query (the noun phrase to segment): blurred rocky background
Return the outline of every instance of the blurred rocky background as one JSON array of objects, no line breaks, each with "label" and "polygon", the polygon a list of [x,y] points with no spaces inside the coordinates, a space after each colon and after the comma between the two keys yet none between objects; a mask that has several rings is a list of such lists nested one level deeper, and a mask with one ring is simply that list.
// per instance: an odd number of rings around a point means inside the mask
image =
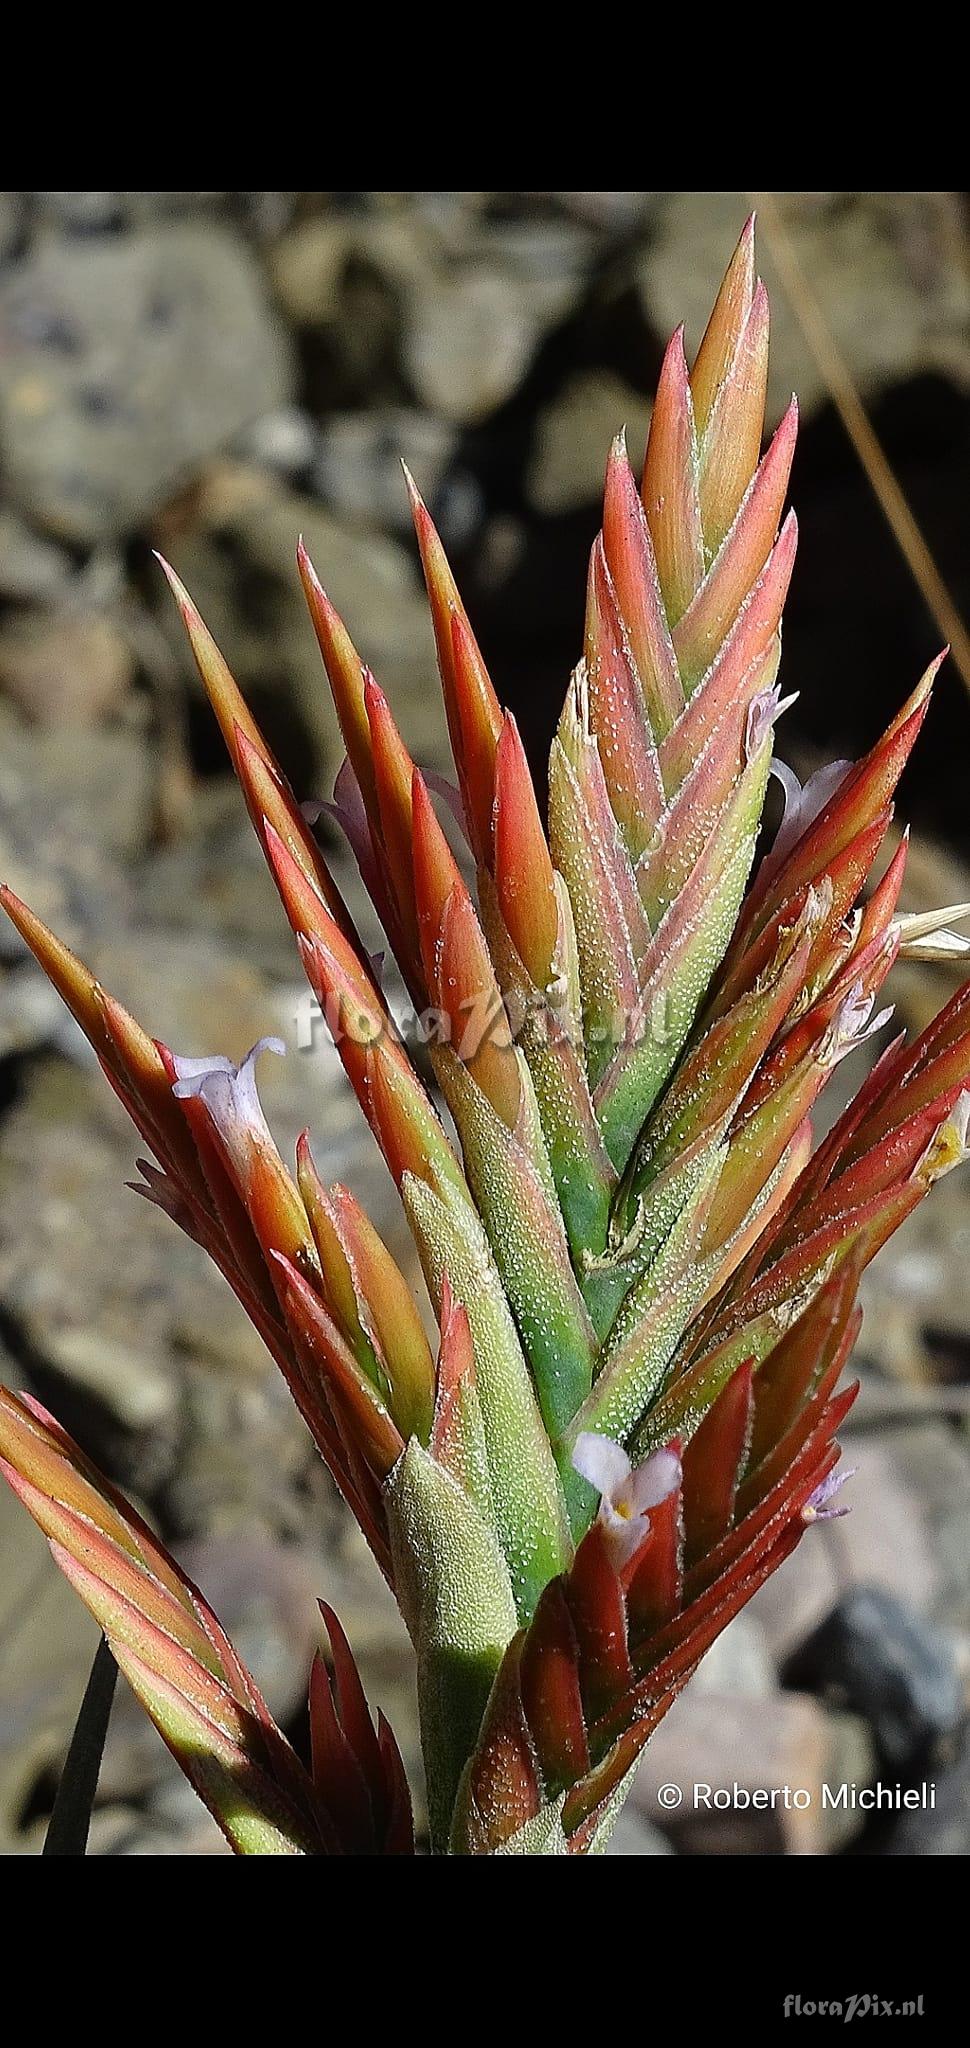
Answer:
[{"label": "blurred rocky background", "polygon": [[[158,1033],[182,1051],[242,1050],[267,1029],[295,1041],[299,979],[283,925],[150,553],[162,545],[190,586],[302,795],[328,795],[338,759],[331,708],[292,564],[300,533],[423,762],[441,759],[443,723],[397,457],[408,460],[439,522],[503,696],[519,715],[538,773],[580,637],[585,568],[608,440],[623,423],[638,458],[665,337],[681,318],[695,342],[748,206],[742,192],[38,193],[0,194],[0,869]],[[959,1854],[970,1842],[970,1764],[960,1734],[970,1674],[970,1178],[945,1180],[867,1282],[861,1399],[846,1436],[853,1515],[817,1531],[723,1638],[649,1749],[618,1853]],[[126,1121],[39,975],[0,931],[0,1376],[41,1396],[129,1492],[204,1585],[280,1716],[298,1736],[319,1591],[341,1611],[369,1685],[416,1761],[409,1653],[394,1611],[244,1316],[194,1248],[125,1190],[136,1148]],[[970,616],[967,219],[962,195],[948,193],[776,194],[789,235],[955,601]],[[775,284],[771,413],[798,388],[804,423],[794,482],[803,540],[786,626],[784,681],[802,694],[783,735],[795,764],[863,748],[895,710],[940,640],[848,444],[790,305]],[[18,1504],[0,1492],[0,1852],[37,1853],[94,1645],[94,1631]],[[219,1853],[220,1841],[122,1686],[112,1723],[91,1850],[124,1855]],[[909,908],[970,898],[966,795],[970,705],[951,666],[903,794],[915,826]],[[394,1197],[333,1061],[321,1047],[266,1066],[265,1097],[282,1141],[309,1121],[318,1156],[356,1187],[406,1259]],[[660,1784],[736,1781],[751,1788],[799,1784],[817,1792],[809,1812],[661,1813]],[[938,1782],[936,1811],[889,1819],[821,1810],[821,1783]],[[917,1027],[951,990],[945,968],[902,969],[893,992],[905,1020]]]}]

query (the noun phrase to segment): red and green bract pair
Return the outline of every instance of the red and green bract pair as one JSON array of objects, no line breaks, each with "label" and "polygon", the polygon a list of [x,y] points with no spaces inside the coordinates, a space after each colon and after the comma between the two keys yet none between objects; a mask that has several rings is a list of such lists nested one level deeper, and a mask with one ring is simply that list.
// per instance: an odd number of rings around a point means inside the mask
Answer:
[{"label": "red and green bract pair", "polygon": [[[21,902],[5,892],[6,909],[83,1028],[146,1146],[142,1189],[214,1258],[260,1332],[400,1605],[415,1645],[432,1848],[438,1854],[585,1854],[603,1849],[642,1746],[717,1634],[829,1506],[838,1426],[853,1398],[837,1384],[859,1323],[854,1295],[868,1259],[966,1147],[970,999],[961,992],[914,1044],[891,1042],[827,1137],[813,1150],[811,1112],[834,1067],[889,1017],[875,1007],[904,932],[896,912],[907,848],[880,864],[897,782],[926,714],[934,664],[870,754],[799,784],[782,765],[786,813],[771,849],[752,872],[774,745],[782,611],[795,554],[796,519],[783,516],[797,423],[794,402],[762,457],[769,314],[747,227],[690,371],[679,332],[666,352],[639,489],[620,437],[608,460],[602,525],[591,554],[584,647],[552,746],[546,828],[514,721],[501,708],[428,512],[410,487],[457,775],[463,845],[301,547],[298,564],[347,749],[334,800],[429,1045],[415,1064],[309,825],[188,595],[168,572],[198,664],[314,993],[405,1206],[440,1335],[434,1347],[410,1286],[351,1193],[323,1182],[304,1136],[292,1172],[279,1155],[256,1096],[254,1059],[176,1055],[149,1037]],[[413,1848],[408,1792],[391,1732],[371,1721],[344,1635],[328,1613],[334,1679],[318,1658],[310,1682],[311,1764],[297,1759],[206,1605],[141,1522],[36,1403],[1,1396],[3,1465],[173,1752],[239,1853],[400,1854]]]}]

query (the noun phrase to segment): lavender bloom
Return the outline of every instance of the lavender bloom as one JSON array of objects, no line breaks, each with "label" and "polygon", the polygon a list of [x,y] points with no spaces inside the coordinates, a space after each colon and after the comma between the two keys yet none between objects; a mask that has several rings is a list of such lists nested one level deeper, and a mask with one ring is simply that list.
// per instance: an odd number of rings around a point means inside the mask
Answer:
[{"label": "lavender bloom", "polygon": [[744,750],[745,760],[750,761],[759,751],[769,733],[780,716],[797,701],[797,691],[781,699],[779,687],[775,687],[760,693],[753,698],[748,709],[745,729]]},{"label": "lavender bloom", "polygon": [[893,1016],[893,1006],[887,1006],[873,1016],[875,996],[865,993],[861,979],[855,982],[841,1003],[833,1018],[819,1055],[827,1066],[834,1067],[848,1054],[885,1026]]},{"label": "lavender bloom", "polygon": [[634,1468],[624,1448],[613,1440],[592,1432],[581,1432],[576,1439],[572,1461],[575,1469],[600,1493],[599,1518],[605,1530],[616,1565],[623,1566],[635,1555],[645,1536],[649,1510],[663,1503],[680,1483],[681,1459],[670,1448],[653,1452],[640,1467]]},{"label": "lavender bloom", "polygon": [[259,1100],[255,1074],[255,1059],[266,1050],[285,1056],[285,1043],[277,1037],[267,1036],[258,1041],[238,1066],[225,1055],[202,1057],[172,1056],[177,1077],[172,1090],[178,1099],[200,1099],[236,1171],[244,1181],[247,1177],[254,1145],[274,1153],[276,1148]]},{"label": "lavender bloom", "polygon": [[785,796],[783,816],[770,851],[763,865],[762,874],[773,873],[790,852],[800,838],[821,814],[856,764],[844,759],[825,764],[802,785],[794,771],[776,757],[771,762],[771,773],[782,785]]},{"label": "lavender bloom", "polygon": [[854,1477],[858,1467],[831,1471],[815,1490],[802,1509],[802,1521],[807,1524],[844,1517],[851,1511],[848,1505],[832,1506],[828,1504],[849,1478]]}]

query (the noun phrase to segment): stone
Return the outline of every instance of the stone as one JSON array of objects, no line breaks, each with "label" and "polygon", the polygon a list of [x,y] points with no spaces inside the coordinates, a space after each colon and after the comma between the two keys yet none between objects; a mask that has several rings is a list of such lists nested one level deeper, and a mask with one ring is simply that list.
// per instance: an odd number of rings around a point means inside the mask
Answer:
[{"label": "stone", "polygon": [[270,252],[273,281],[283,309],[306,339],[306,384],[315,411],[372,402],[401,392],[401,352],[407,304],[434,276],[433,253],[414,222],[394,214],[353,214],[331,211],[291,225]]},{"label": "stone", "polygon": [[[919,1425],[897,1430],[893,1441],[896,1467],[911,1499],[919,1503],[919,1519],[934,1562],[934,1597],[928,1609],[934,1619],[950,1630],[967,1635],[970,1631],[970,1580],[967,1573],[967,1557],[970,1552],[970,1466],[965,1431],[958,1431],[944,1421],[927,1419]],[[902,1574],[897,1574],[896,1589],[905,1594]]]},{"label": "stone", "polygon": [[0,445],[7,493],[15,508],[49,532],[74,543],[90,544],[126,534],[248,423],[289,399],[290,361],[286,337],[269,306],[256,262],[241,238],[212,224],[161,227],[120,237],[97,236],[67,244],[43,241],[0,280]]},{"label": "stone", "polygon": [[[288,1472],[303,1455],[304,1431],[257,1337],[220,1277],[191,1242],[125,1187],[141,1145],[97,1070],[74,1068],[57,1059],[35,1061],[16,1104],[6,1117],[0,1172],[0,1287],[9,1324],[36,1385],[67,1425],[118,1477],[144,1494],[161,1489],[178,1460],[187,1429],[186,1382],[210,1392],[205,1418],[213,1430],[248,1427],[248,1462],[240,1441],[234,1485],[271,1519],[271,1481],[260,1476],[261,1456],[277,1464],[272,1481],[283,1512]],[[218,1474],[214,1469],[209,1499],[216,1493]]]},{"label": "stone", "polygon": [[431,415],[399,406],[335,414],[323,426],[313,480],[316,491],[338,518],[404,534],[410,539],[413,530],[407,493],[402,488],[401,462],[407,463],[426,501],[438,510],[438,496],[457,443],[455,428]]},{"label": "stone", "polygon": [[644,397],[612,373],[602,370],[574,372],[539,418],[526,475],[526,492],[531,504],[544,516],[555,516],[595,504],[601,497],[607,456],[613,438],[625,426],[628,450],[636,474],[641,470],[651,407]]},{"label": "stone", "polygon": [[404,350],[408,373],[424,404],[445,418],[468,426],[484,419],[509,398],[521,382],[544,330],[564,314],[573,294],[570,279],[547,278],[545,291],[534,290],[535,279],[479,261],[462,265],[449,274],[434,276],[411,301]]},{"label": "stone", "polygon": [[126,194],[112,191],[83,191],[65,192],[51,191],[30,193],[35,215],[43,226],[53,228],[66,236],[81,236],[109,233],[121,226],[127,217]]},{"label": "stone", "polygon": [[[148,744],[144,705],[134,696],[112,725],[37,729],[0,698],[0,868],[7,883],[70,943],[80,937],[94,918],[105,922],[125,915],[131,889],[130,865],[151,839],[154,812],[155,766]],[[0,920],[0,957],[22,958],[24,948],[6,919]]]},{"label": "stone", "polygon": [[290,405],[263,415],[249,426],[235,443],[231,453],[242,462],[272,472],[291,482],[304,482],[317,457],[319,445],[318,430],[310,417],[296,405]]},{"label": "stone", "polygon": [[826,1616],[847,1587],[864,1579],[901,1594],[918,1610],[929,1609],[937,1596],[941,1576],[935,1548],[923,1517],[919,1496],[903,1471],[896,1452],[884,1441],[858,1441],[850,1436],[843,1463],[859,1467],[840,1498],[852,1511],[843,1518],[814,1526],[780,1570],[756,1593],[747,1612],[765,1629],[774,1659],[782,1663]]},{"label": "stone", "polygon": [[642,1816],[627,1805],[621,1812],[616,1822],[606,1854],[616,1856],[667,1855],[674,1853],[672,1847],[660,1830],[651,1826]]},{"label": "stone", "polygon": [[251,1671],[279,1725],[289,1725],[305,1708],[310,1664],[322,1637],[317,1598],[320,1591],[320,1561],[305,1547],[283,1542],[264,1531],[239,1529],[230,1535],[210,1534],[175,1545],[178,1561],[194,1583],[200,1586],[247,1668]]},{"label": "stone", "polygon": [[193,1797],[194,1812],[157,1813],[151,1807],[144,1814],[136,1809],[112,1807],[94,1811],[88,1853],[97,1856],[230,1856],[232,1852],[217,1826],[199,1800]]},{"label": "stone", "polygon": [[5,192],[0,192],[0,262],[6,262],[16,249],[24,226],[24,195],[20,192]]},{"label": "stone", "polygon": [[35,216],[42,226],[66,235],[86,236],[116,231],[120,228],[221,212],[226,199],[258,198],[265,195],[228,194],[214,191],[182,192],[153,192],[34,192],[27,195]]},{"label": "stone", "polygon": [[0,634],[0,687],[31,721],[43,726],[75,726],[93,724],[118,710],[134,678],[136,664],[131,644],[106,615],[67,612],[33,613],[6,620]]},{"label": "stone", "polygon": [[[872,1754],[864,1724],[853,1716],[829,1714],[808,1696],[777,1693],[762,1700],[695,1691],[691,1685],[669,1712],[648,1743],[633,1785],[633,1807],[667,1835],[681,1854],[825,1854],[862,1820],[823,1804],[823,1785],[866,1784],[872,1775]],[[727,1795],[727,1806],[714,1806],[716,1792]],[[671,1798],[671,1786],[683,1794],[679,1804]]]},{"label": "stone", "polygon": [[650,192],[555,192],[547,195],[567,213],[601,231],[614,235],[628,234],[648,221],[653,210],[654,202],[667,196]]},{"label": "stone", "polygon": [[738,1614],[719,1635],[701,1661],[691,1682],[692,1694],[711,1694],[754,1699],[765,1699],[775,1690],[776,1676],[765,1632],[758,1620],[745,1610]]},{"label": "stone", "polygon": [[[970,1341],[970,1318],[966,1297],[967,1252],[970,1245],[970,1189],[967,1176],[955,1171],[936,1183],[932,1205],[922,1205],[902,1225],[894,1240],[892,1257],[875,1264],[861,1295],[867,1319],[865,1340],[889,1372],[911,1382],[936,1376],[924,1343],[928,1333],[934,1339],[938,1354],[953,1343],[959,1377],[964,1377],[966,1362],[960,1347]],[[946,997],[945,986],[937,990],[937,1008]]]},{"label": "stone", "polygon": [[886,1769],[901,1772],[936,1755],[964,1716],[963,1694],[951,1643],[945,1634],[883,1588],[860,1585],[854,1588],[787,1662],[782,1675],[791,1686],[816,1691],[863,1716],[870,1726],[879,1757]]},{"label": "stone", "polygon": [[895,1818],[887,1839],[881,1845],[881,1853],[893,1856],[927,1856],[934,1855],[967,1856],[970,1852],[970,1742],[965,1735],[959,1755],[950,1766],[937,1773],[935,1807],[904,1812]]},{"label": "stone", "polygon": [[138,873],[137,914],[149,926],[161,926],[182,934],[219,935],[228,950],[244,955],[275,980],[292,979],[294,963],[293,940],[235,777],[217,776],[195,783],[188,829],[158,848]]},{"label": "stone", "polygon": [[[293,558],[301,533],[320,578],[389,699],[415,758],[435,766],[444,757],[445,731],[429,618],[409,553],[395,539],[347,527],[310,500],[251,470],[222,464],[204,481],[190,531],[160,529],[160,539],[189,588],[302,797],[328,795],[343,751],[331,698]],[[161,617],[174,638],[187,680],[191,680],[192,660],[174,637],[179,628],[169,609]]]},{"label": "stone", "polygon": [[[0,1855],[39,1853],[52,1798],[98,1642],[98,1629],[51,1559],[47,1543],[5,1481],[0,1486]],[[20,1385],[23,1375],[14,1360],[0,1360],[0,1378]]]},{"label": "stone", "polygon": [[67,552],[48,539],[34,532],[29,525],[7,506],[0,509],[0,592],[6,599],[18,602],[48,602],[66,591],[71,577],[71,559]]}]

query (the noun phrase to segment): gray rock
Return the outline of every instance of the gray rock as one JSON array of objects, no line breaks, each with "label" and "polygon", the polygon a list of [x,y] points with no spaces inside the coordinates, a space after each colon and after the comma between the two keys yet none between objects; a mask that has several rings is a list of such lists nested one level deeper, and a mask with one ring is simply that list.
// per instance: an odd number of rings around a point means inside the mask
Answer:
[{"label": "gray rock", "polygon": [[659,1830],[651,1826],[643,1817],[628,1807],[622,1810],[618,1818],[606,1854],[616,1856],[666,1855],[674,1853],[671,1845]]},{"label": "gray rock", "polygon": [[23,229],[24,219],[24,195],[19,192],[0,192],[0,262],[5,262],[16,246]]},{"label": "gray rock", "polygon": [[783,1675],[788,1684],[823,1692],[866,1718],[882,1761],[888,1769],[902,1770],[937,1752],[962,1719],[964,1703],[952,1645],[942,1632],[882,1588],[857,1586],[787,1663]]},{"label": "gray rock", "polygon": [[[0,1854],[29,1854],[38,1852],[45,1828],[42,1793],[52,1793],[78,1711],[98,1638],[98,1629],[52,1561],[45,1539],[4,1481],[0,1485]],[[17,1385],[23,1376],[13,1361],[0,1360],[0,1377]],[[30,1822],[33,1806],[41,1808]]]},{"label": "gray rock", "polygon": [[400,362],[407,304],[433,272],[433,253],[415,221],[389,213],[360,216],[330,211],[293,225],[270,253],[274,283],[285,312],[294,325],[309,336],[313,345],[311,384],[314,400],[321,408],[370,402],[400,388]]},{"label": "gray rock", "polygon": [[287,1725],[305,1706],[309,1672],[314,1652],[322,1640],[319,1611],[316,1603],[320,1590],[320,1562],[305,1549],[282,1543],[264,1532],[240,1530],[229,1536],[208,1536],[177,1546],[179,1563],[201,1589],[249,1670],[254,1674],[276,1720]]},{"label": "gray rock", "polygon": [[250,421],[287,400],[291,365],[286,338],[266,304],[262,280],[245,243],[224,229],[175,226],[116,238],[98,237],[72,244],[43,243],[0,281],[0,444],[9,495],[20,510],[48,530],[74,542],[89,543],[126,533]]},{"label": "gray rock", "polygon": [[[164,535],[166,546],[243,688],[253,696],[255,707],[291,771],[299,797],[328,795],[342,751],[331,698],[293,559],[301,532],[316,569],[360,651],[390,699],[396,716],[416,759],[433,764],[444,756],[445,732],[429,617],[407,550],[391,538],[347,528],[313,502],[250,470],[224,465],[211,473],[199,497],[196,522],[191,533]],[[190,658],[179,648],[186,675],[190,676]]]},{"label": "gray rock", "polygon": [[263,195],[239,195],[210,191],[188,192],[153,192],[33,192],[28,195],[33,214],[41,225],[67,235],[85,235],[105,232],[124,226],[134,226],[222,212],[227,199]]},{"label": "gray rock", "polygon": [[564,212],[600,230],[612,234],[627,234],[646,223],[654,210],[654,203],[667,195],[650,192],[580,192],[551,192],[548,197],[557,202]]},{"label": "gray rock", "polygon": [[0,591],[4,598],[19,602],[47,602],[65,591],[71,576],[71,561],[67,553],[52,542],[37,534],[7,506],[0,509]]},{"label": "gray rock", "polygon": [[[634,1808],[667,1834],[681,1852],[691,1854],[826,1854],[860,1824],[862,1817],[832,1809],[823,1800],[823,1785],[868,1784],[874,1764],[866,1725],[855,1716],[827,1712],[807,1695],[777,1693],[758,1699],[695,1691],[691,1684],[663,1720],[645,1749],[631,1795]],[[671,1798],[671,1786],[681,1793],[680,1803]]]},{"label": "gray rock", "polygon": [[455,429],[433,416],[399,407],[334,415],[324,426],[313,480],[315,488],[337,517],[411,535],[412,525],[406,492],[402,491],[402,459],[413,473],[427,502],[436,503],[440,486],[456,445]]},{"label": "gray rock", "polygon": [[776,1688],[776,1676],[765,1632],[758,1620],[746,1611],[741,1611],[717,1638],[702,1660],[691,1682],[693,1695],[712,1694],[755,1699],[767,1698]]},{"label": "gray rock", "polygon": [[[828,1526],[837,1593],[851,1580],[883,1585],[952,1632],[970,1636],[970,1592],[966,1564],[970,1541],[970,1454],[965,1430],[952,1425],[962,1408],[963,1388],[943,1388],[931,1378],[896,1379],[856,1363],[862,1385],[845,1434],[846,1461],[859,1469],[851,1484],[852,1515]],[[902,1370],[903,1353],[892,1350],[886,1319],[871,1313],[875,1296],[869,1292],[861,1348],[886,1361],[891,1372]],[[945,1232],[954,1213],[944,1198],[962,1179],[956,1172],[936,1185],[933,1204],[922,1205],[923,1218],[937,1217]],[[891,1291],[893,1255],[884,1262]],[[953,1288],[964,1285],[954,1266]],[[792,1563],[808,1548],[803,1544]]]},{"label": "gray rock", "polygon": [[[71,727],[59,724],[45,731],[29,727],[11,707],[0,701],[0,868],[6,881],[69,942],[81,934],[94,916],[103,922],[118,916],[129,896],[128,866],[149,842],[153,826],[155,774],[142,704],[133,700],[125,708],[124,719],[110,726]],[[0,924],[0,957],[17,958],[24,950],[5,917]]]},{"label": "gray rock", "polygon": [[77,726],[94,724],[119,709],[134,678],[136,663],[131,645],[108,616],[72,610],[52,613],[32,612],[5,621],[0,633],[0,687],[31,721],[44,726]]},{"label": "gray rock", "polygon": [[308,415],[297,406],[290,405],[266,414],[253,422],[237,440],[232,451],[241,461],[278,475],[285,480],[297,482],[304,479],[315,463],[319,447],[318,429]]},{"label": "gray rock", "polygon": [[883,1846],[883,1853],[893,1856],[923,1856],[932,1855],[965,1856],[970,1852],[970,1741],[965,1739],[960,1755],[952,1765],[937,1774],[935,1782],[935,1808],[903,1813],[895,1820],[888,1840]]},{"label": "gray rock", "polygon": [[[756,1594],[748,1611],[764,1628],[774,1657],[780,1664],[822,1622],[849,1586],[859,1583],[876,1584],[904,1598],[917,1612],[931,1611],[941,1592],[940,1547],[924,1515],[922,1488],[911,1475],[903,1456],[910,1434],[869,1438],[849,1433],[844,1458],[845,1465],[859,1467],[841,1498],[852,1510],[846,1518],[815,1525],[785,1564]],[[959,1531],[965,1532],[968,1477],[965,1456],[957,1445],[943,1467],[948,1499],[946,1514],[957,1513]]]},{"label": "gray rock", "polygon": [[571,376],[539,420],[526,478],[527,496],[538,511],[549,516],[564,513],[596,502],[601,495],[607,458],[613,437],[626,426],[628,451],[636,471],[641,468],[651,407],[642,396],[608,371],[580,371]]},{"label": "gray rock", "polygon": [[405,343],[405,362],[416,391],[428,408],[450,420],[469,425],[485,418],[511,395],[522,379],[543,333],[565,314],[573,296],[574,280],[550,270],[540,282],[524,264],[518,277],[511,269],[476,260],[432,279],[411,297]]},{"label": "gray rock", "polygon": [[[190,822],[183,834],[156,850],[153,858],[139,868],[137,891],[138,916],[149,926],[164,926],[181,934],[218,935],[228,943],[227,949],[247,957],[276,980],[291,979],[294,966],[293,940],[235,778],[215,777],[194,787]],[[335,848],[334,866],[340,865]]]},{"label": "gray rock", "polygon": [[[220,1278],[191,1243],[125,1187],[141,1145],[99,1076],[54,1060],[37,1062],[5,1124],[0,1179],[0,1291],[19,1342],[50,1402],[116,1475],[145,1495],[164,1486],[187,1431],[185,1380],[210,1391],[198,1427],[247,1429],[252,1465],[249,1503],[268,1515],[272,1488],[259,1477],[260,1461],[276,1466],[273,1481],[284,1513],[287,1478],[304,1454],[304,1431],[257,1338]],[[246,1459],[240,1442],[235,1484],[245,1492]],[[218,1490],[214,1471],[208,1499]]]},{"label": "gray rock", "polygon": [[112,191],[69,191],[34,192],[29,195],[35,216],[42,225],[53,228],[63,234],[79,236],[109,232],[122,225],[127,216],[126,194]]}]

